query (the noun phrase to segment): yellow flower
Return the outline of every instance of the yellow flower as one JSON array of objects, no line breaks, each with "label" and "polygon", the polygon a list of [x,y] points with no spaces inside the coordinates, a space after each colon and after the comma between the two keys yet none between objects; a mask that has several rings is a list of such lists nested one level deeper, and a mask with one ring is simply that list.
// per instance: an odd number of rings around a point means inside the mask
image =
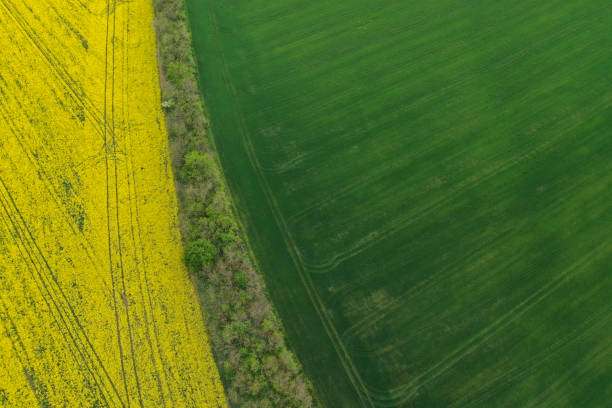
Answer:
[{"label": "yellow flower", "polygon": [[182,247],[177,225],[177,207],[160,99],[151,0],[93,1],[44,0],[33,2],[2,0],[0,4],[0,227],[0,407],[227,407],[217,369],[211,354],[195,290],[182,263]]}]

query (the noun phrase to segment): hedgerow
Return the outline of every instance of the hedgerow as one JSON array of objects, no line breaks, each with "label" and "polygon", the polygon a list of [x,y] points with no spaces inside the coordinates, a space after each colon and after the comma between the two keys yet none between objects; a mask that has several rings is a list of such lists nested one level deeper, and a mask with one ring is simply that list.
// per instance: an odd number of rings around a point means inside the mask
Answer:
[{"label": "hedgerow", "polygon": [[243,234],[235,217],[234,210],[216,154],[207,140],[208,124],[197,80],[197,69],[193,53],[184,0],[154,0],[162,97],[179,205],[179,221],[185,248],[185,260],[197,284],[214,354],[230,403],[238,407],[310,407],[314,405],[310,387],[295,356],[287,347],[281,323],[269,300],[263,280],[255,267]]}]

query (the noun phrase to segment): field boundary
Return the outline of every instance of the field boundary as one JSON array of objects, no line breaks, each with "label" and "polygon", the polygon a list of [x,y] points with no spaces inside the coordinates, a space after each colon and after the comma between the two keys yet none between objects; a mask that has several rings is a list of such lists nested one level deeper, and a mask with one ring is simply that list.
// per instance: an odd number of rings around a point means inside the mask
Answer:
[{"label": "field boundary", "polygon": [[213,141],[207,139],[208,127],[204,104],[198,88],[197,69],[194,59],[184,0],[154,0],[158,58],[162,98],[179,206],[179,219],[186,255],[185,259],[198,290],[212,348],[231,406],[258,407],[316,407],[312,397],[312,388],[293,352],[287,347],[281,322],[269,299],[262,277],[258,272],[250,249],[236,216],[236,209],[230,197]]},{"label": "field boundary", "polygon": [[[261,189],[265,197],[290,256],[295,266],[303,286],[327,334],[349,380],[357,394],[363,407],[375,407],[370,394],[360,375],[358,370],[345,347],[337,330],[327,313],[305,265],[302,255],[289,229],[273,192],[264,173],[262,166],[257,156],[249,133],[244,122],[244,116],[235,100],[236,91],[228,67],[224,51],[215,37],[215,43],[222,61],[224,79],[233,105],[233,111],[250,164],[254,171]],[[210,6],[210,16],[212,25],[218,27],[214,10]]]}]

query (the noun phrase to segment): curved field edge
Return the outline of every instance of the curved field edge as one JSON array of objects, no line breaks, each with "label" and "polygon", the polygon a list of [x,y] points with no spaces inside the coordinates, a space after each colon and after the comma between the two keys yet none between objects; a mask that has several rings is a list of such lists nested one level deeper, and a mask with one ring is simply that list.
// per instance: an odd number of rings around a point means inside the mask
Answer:
[{"label": "curved field edge", "polygon": [[197,74],[184,2],[180,0],[155,0],[154,4],[162,96],[179,204],[180,227],[186,250],[186,262],[198,287],[213,350],[230,403],[235,406],[254,407],[310,407],[314,405],[310,386],[297,359],[287,346],[281,322],[269,300],[263,280],[257,271],[250,250],[235,216],[235,208],[226,189],[226,182],[214,148],[214,141],[205,137],[210,133],[201,96],[198,89]]},{"label": "curved field edge", "polygon": [[[362,377],[361,406],[513,406],[546,401],[550,406],[576,398],[584,405],[601,406],[606,397],[597,389],[605,382],[594,369],[573,327],[581,327],[580,313],[603,310],[609,279],[604,279],[607,252],[595,250],[599,241],[609,246],[609,188],[603,157],[609,157],[609,93],[604,72],[610,60],[604,13],[597,2],[558,2],[546,5],[530,0],[516,5],[502,2],[463,3],[450,0],[408,4],[381,0],[337,2],[187,0],[201,89],[208,106],[219,157],[270,292],[291,341],[322,402],[332,407],[359,406],[359,401],[343,391]],[[570,290],[578,278],[597,283],[596,293],[578,299]],[[325,308],[308,300],[300,268],[311,278]],[[571,296],[575,324],[557,325],[552,310],[565,311]],[[562,364],[591,375],[559,377],[555,368]],[[589,332],[592,339],[605,337],[609,322]],[[343,366],[327,356],[346,350]],[[329,336],[335,326],[339,342]],[[545,349],[547,344],[560,345],[554,351]]]}]

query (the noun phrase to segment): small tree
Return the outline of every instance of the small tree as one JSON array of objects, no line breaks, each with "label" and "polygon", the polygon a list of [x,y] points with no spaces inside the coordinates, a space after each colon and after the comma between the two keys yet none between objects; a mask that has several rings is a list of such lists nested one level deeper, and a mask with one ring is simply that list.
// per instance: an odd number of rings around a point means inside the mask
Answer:
[{"label": "small tree", "polygon": [[214,161],[208,154],[200,152],[196,150],[192,150],[185,155],[184,159],[184,163],[180,171],[180,174],[184,181],[194,183],[198,183],[207,180],[214,179],[215,174]]},{"label": "small tree", "polygon": [[199,238],[199,239],[189,242],[185,252],[185,261],[187,266],[194,272],[198,272],[211,266],[218,252],[217,248],[208,240],[205,238]]}]

